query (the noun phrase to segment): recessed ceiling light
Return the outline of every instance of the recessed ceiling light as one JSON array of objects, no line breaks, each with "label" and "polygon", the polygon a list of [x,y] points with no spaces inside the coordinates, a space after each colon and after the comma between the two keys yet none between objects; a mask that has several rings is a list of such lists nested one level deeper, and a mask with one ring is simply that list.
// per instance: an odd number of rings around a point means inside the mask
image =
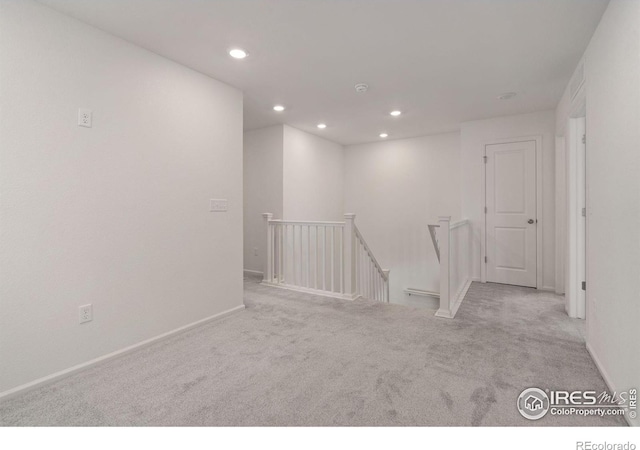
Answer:
[{"label": "recessed ceiling light", "polygon": [[244,59],[249,54],[244,50],[236,48],[230,50],[229,53],[230,56],[236,59]]},{"label": "recessed ceiling light", "polygon": [[389,113],[391,114],[389,115],[394,116],[398,116],[402,114],[402,112],[398,110],[395,110]]},{"label": "recessed ceiling light", "polygon": [[327,126],[326,124],[322,123],[321,123],[317,125],[317,128],[321,129],[325,129]]},{"label": "recessed ceiling light", "polygon": [[505,92],[507,93],[500,94],[497,98],[501,100],[508,100],[513,98],[518,94],[515,92]]},{"label": "recessed ceiling light", "polygon": [[285,107],[281,105],[275,105],[273,108],[273,110],[277,112],[281,112],[285,110]]},{"label": "recessed ceiling light", "polygon": [[379,136],[382,138],[387,138],[388,136],[388,134],[386,133],[381,133]]}]

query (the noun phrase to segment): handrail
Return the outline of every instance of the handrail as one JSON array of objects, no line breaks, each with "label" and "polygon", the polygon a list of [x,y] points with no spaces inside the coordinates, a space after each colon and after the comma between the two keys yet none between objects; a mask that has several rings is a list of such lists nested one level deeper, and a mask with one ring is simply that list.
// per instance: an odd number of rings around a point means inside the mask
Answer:
[{"label": "handrail", "polygon": [[461,226],[463,226],[468,224],[471,222],[467,219],[464,219],[457,222],[451,223],[449,228],[452,230]]},{"label": "handrail", "polygon": [[272,223],[295,225],[311,225],[311,226],[315,225],[336,226],[344,226],[346,222],[330,221],[297,221],[277,219],[272,219],[267,222]]},{"label": "handrail", "polygon": [[438,240],[436,233],[436,228],[440,228],[440,225],[436,224],[429,224],[428,227],[434,247],[435,251],[438,261],[440,261],[440,252]]},{"label": "handrail", "polygon": [[377,260],[370,249],[359,230],[354,223],[354,230],[356,235],[364,247],[379,273],[383,278],[383,279],[388,280],[388,274],[385,274],[385,270],[381,268],[381,267]]}]

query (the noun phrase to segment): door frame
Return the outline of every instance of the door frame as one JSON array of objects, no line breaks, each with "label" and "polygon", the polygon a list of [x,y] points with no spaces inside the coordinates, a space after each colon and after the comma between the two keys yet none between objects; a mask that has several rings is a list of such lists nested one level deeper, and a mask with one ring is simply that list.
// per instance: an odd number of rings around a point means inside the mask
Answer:
[{"label": "door frame", "polygon": [[[586,116],[579,112],[569,117],[567,125],[567,187],[567,240],[565,252],[568,256],[567,279],[565,289],[565,308],[569,317],[575,318],[586,319],[586,312],[588,291],[583,291],[580,283],[588,281],[588,238],[589,220],[588,187],[586,154],[579,151],[581,138],[576,120],[584,120],[586,124]],[[582,217],[582,207],[586,207],[586,215]],[[586,126],[583,132],[586,134]],[[580,229],[584,226],[584,230]]]},{"label": "door frame", "polygon": [[[564,220],[560,224],[563,238],[560,242],[564,261],[563,273],[559,274],[564,278],[565,309],[569,317],[589,320],[588,307],[590,298],[588,288],[584,293],[584,302],[580,299],[581,281],[589,281],[589,216],[590,212],[589,197],[589,183],[586,151],[584,157],[585,196],[584,200],[587,213],[585,219],[585,238],[582,243],[578,238],[578,231],[577,226],[581,218],[581,212],[578,207],[577,202],[578,193],[577,174],[579,164],[577,151],[575,131],[571,120],[578,118],[585,118],[586,131],[588,135],[588,120],[586,108],[587,100],[584,81],[571,100],[565,115],[558,123],[562,127],[558,132],[564,145],[565,172],[559,177],[564,186]],[[578,252],[577,247],[584,244],[584,252],[585,274],[584,279],[579,270]]]},{"label": "door frame", "polygon": [[[536,227],[536,289],[542,289],[543,285],[543,269],[542,260],[543,252],[542,229],[543,222],[542,185],[542,151],[543,135],[532,135],[530,136],[522,136],[498,139],[484,142],[482,151],[483,159],[482,182],[482,188],[481,192],[483,201],[483,208],[486,207],[486,165],[483,161],[487,154],[486,150],[488,145],[514,143],[530,141],[535,141],[536,145],[536,217],[537,222]],[[481,282],[487,283],[487,270],[485,261],[486,253],[486,242],[487,236],[486,215],[482,209],[483,220],[480,221],[481,225]]]}]

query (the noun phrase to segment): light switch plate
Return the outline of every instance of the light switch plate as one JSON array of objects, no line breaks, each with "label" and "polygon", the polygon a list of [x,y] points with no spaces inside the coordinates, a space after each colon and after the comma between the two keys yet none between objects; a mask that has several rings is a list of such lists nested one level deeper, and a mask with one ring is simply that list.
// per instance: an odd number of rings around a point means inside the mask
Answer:
[{"label": "light switch plate", "polygon": [[210,202],[210,211],[213,212],[226,212],[228,209],[228,200],[226,199],[211,199]]}]

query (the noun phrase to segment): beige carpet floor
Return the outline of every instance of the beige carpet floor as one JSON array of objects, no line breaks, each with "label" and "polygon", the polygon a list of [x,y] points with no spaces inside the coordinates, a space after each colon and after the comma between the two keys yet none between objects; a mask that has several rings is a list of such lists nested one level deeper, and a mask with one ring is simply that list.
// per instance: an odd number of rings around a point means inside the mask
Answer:
[{"label": "beige carpet floor", "polygon": [[347,302],[266,287],[250,279],[245,280],[245,311],[204,325],[0,404],[0,425],[143,425],[166,426],[276,425],[285,426],[318,425],[360,426],[373,425],[477,425],[481,426],[624,425],[622,418],[545,417],[535,423],[522,418],[516,409],[516,400],[522,389],[533,386],[552,389],[605,389],[605,384],[587,352],[579,330],[580,323],[565,316],[562,297],[526,288],[474,283],[454,320],[435,318],[428,309],[363,301]]}]

